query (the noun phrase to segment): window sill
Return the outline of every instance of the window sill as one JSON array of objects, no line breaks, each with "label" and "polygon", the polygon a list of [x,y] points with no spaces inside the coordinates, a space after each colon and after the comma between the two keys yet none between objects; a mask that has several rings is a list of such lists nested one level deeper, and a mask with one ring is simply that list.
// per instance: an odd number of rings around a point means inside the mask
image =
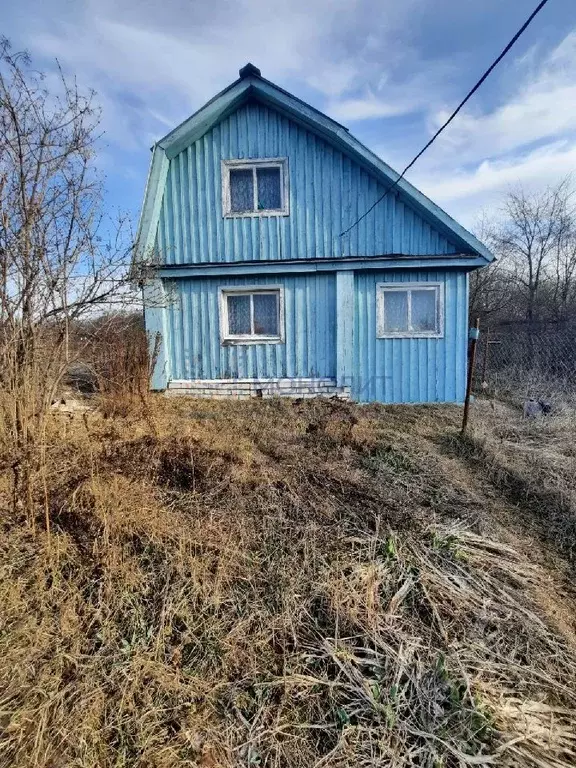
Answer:
[{"label": "window sill", "polygon": [[444,334],[435,332],[424,332],[420,333],[406,331],[408,332],[388,333],[381,333],[377,335],[377,339],[440,339],[444,338]]},{"label": "window sill", "polygon": [[276,217],[289,216],[289,210],[282,210],[274,209],[272,210],[268,210],[240,212],[223,212],[223,218],[227,219],[244,218]]},{"label": "window sill", "polygon": [[247,336],[245,337],[229,337],[223,338],[221,342],[222,346],[246,345],[265,344],[278,344],[283,343],[284,340],[278,336]]}]

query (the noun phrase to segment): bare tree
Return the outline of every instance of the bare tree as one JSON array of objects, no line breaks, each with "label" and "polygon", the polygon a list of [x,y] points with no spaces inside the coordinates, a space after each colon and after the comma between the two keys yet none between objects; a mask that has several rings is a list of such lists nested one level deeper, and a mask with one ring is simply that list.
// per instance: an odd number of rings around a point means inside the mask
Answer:
[{"label": "bare tree", "polygon": [[[506,258],[499,254],[497,259],[486,268],[472,272],[470,279],[470,316],[474,318],[479,317],[483,326],[497,321],[505,311],[509,311],[514,294],[514,282],[511,277]],[[483,212],[473,228],[475,235],[497,254],[499,232],[494,221],[487,213]]]},{"label": "bare tree", "polygon": [[497,260],[484,269],[474,271],[470,277],[470,316],[474,318],[479,317],[483,326],[497,322],[504,316],[510,317],[513,313],[515,294],[515,284],[503,260]]},{"label": "bare tree", "polygon": [[569,319],[571,312],[576,311],[576,206],[573,200],[574,194],[572,190],[566,195],[564,208],[559,226],[559,232],[555,247],[555,253],[553,263],[553,290],[552,295],[554,312],[558,321],[565,321]]},{"label": "bare tree", "polygon": [[69,359],[68,341],[71,322],[117,299],[126,273],[129,251],[124,241],[125,230],[103,217],[103,188],[94,163],[98,138],[99,110],[95,107],[92,93],[83,96],[75,83],[68,82],[61,73],[48,90],[45,77],[32,69],[27,54],[12,54],[7,40],[0,41],[0,385],[0,436],[14,472],[14,503],[32,514],[32,475],[39,467],[39,449],[44,443],[45,418]]},{"label": "bare tree", "polygon": [[554,284],[556,299],[568,299],[576,265],[574,261],[574,233],[571,180],[567,178],[555,186],[538,193],[530,193],[522,188],[511,190],[506,196],[503,208],[503,225],[494,235],[494,247],[504,260],[510,277],[517,286],[525,319],[531,327],[539,317],[540,309],[539,299],[549,293],[549,287]]}]

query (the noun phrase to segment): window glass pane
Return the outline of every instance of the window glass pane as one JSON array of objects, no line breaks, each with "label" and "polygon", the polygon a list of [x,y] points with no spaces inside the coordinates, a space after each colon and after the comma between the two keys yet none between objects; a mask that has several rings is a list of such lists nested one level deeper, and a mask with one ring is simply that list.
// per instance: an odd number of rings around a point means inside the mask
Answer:
[{"label": "window glass pane", "polygon": [[411,297],[411,330],[418,332],[437,331],[437,315],[436,304],[437,292],[433,289],[413,289]]},{"label": "window glass pane", "polygon": [[276,210],[282,208],[281,189],[280,168],[256,168],[257,178],[258,206],[259,210]]},{"label": "window glass pane", "polygon": [[231,169],[229,178],[230,184],[230,195],[231,211],[235,212],[254,211],[253,182],[253,173],[251,169]]},{"label": "window glass pane", "polygon": [[275,336],[279,334],[278,325],[278,294],[259,294],[257,293],[253,295],[254,309],[254,333],[257,334]]},{"label": "window glass pane", "polygon": [[407,291],[394,290],[392,291],[384,291],[384,330],[388,333],[408,331],[408,308]]},{"label": "window glass pane", "polygon": [[232,335],[251,334],[250,305],[250,295],[227,295],[228,309],[228,333]]}]

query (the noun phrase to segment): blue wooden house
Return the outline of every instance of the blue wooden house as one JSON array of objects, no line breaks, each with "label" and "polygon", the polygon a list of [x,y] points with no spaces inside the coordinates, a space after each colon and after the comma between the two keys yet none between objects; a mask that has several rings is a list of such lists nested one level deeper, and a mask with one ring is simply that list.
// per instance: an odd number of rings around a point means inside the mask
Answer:
[{"label": "blue wooden house", "polygon": [[146,329],[162,340],[151,385],[154,389],[202,396],[339,395],[363,402],[407,403],[462,402],[465,394],[469,273],[493,260],[485,246],[404,179],[346,234],[341,234],[360,218],[399,176],[341,125],[263,77],[251,63],[240,70],[240,77],[154,146],[139,229],[138,257],[148,265],[144,292]]}]

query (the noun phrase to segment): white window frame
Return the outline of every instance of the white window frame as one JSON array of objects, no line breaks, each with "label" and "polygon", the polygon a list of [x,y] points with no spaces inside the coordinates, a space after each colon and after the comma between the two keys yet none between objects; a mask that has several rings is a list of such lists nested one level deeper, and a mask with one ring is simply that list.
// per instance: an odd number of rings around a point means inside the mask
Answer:
[{"label": "white window frame", "polygon": [[[253,285],[251,286],[241,286],[221,287],[219,300],[220,314],[220,330],[221,344],[225,345],[240,344],[276,344],[284,342],[284,288],[280,285]],[[227,298],[231,295],[247,295],[252,296],[256,294],[271,294],[278,295],[278,335],[246,334],[233,334],[229,333],[228,303]],[[251,327],[253,327],[253,301],[251,301]]]},{"label": "white window frame", "polygon": [[[377,338],[443,338],[444,334],[444,284],[440,282],[405,282],[403,283],[377,283],[376,288],[377,332]],[[392,332],[385,329],[385,319],[384,312],[385,294],[390,292],[407,291],[408,295],[408,323],[410,327],[411,315],[411,301],[412,291],[420,289],[434,289],[436,293],[436,306],[437,328],[433,331],[414,331],[409,329],[405,331]]]},{"label": "white window frame", "polygon": [[[250,159],[222,160],[222,201],[224,218],[285,216],[289,216],[289,195],[288,158]],[[280,189],[282,206],[280,209],[258,210],[257,168],[280,168]],[[253,177],[253,191],[254,197],[253,201],[254,209],[250,211],[231,211],[230,170],[247,170],[252,169]]]}]

